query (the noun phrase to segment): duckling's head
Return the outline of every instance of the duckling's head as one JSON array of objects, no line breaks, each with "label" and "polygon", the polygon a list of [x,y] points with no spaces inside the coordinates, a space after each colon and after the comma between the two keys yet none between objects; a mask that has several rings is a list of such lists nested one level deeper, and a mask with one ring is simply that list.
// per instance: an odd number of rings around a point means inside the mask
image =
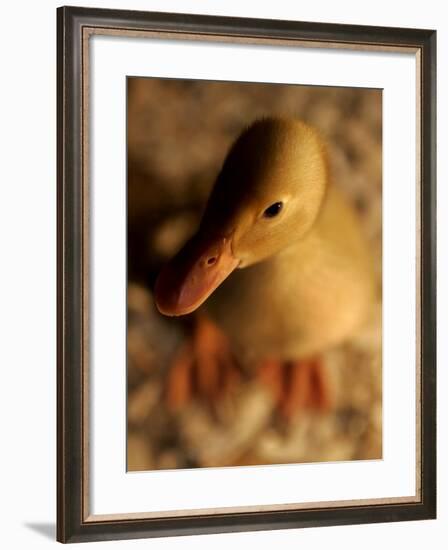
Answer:
[{"label": "duckling's head", "polygon": [[242,268],[267,259],[303,237],[309,232],[317,218],[324,198],[328,182],[328,170],[325,148],[318,134],[313,128],[298,120],[269,118],[257,121],[242,133],[229,151],[211,194],[200,226],[196,234],[162,270],[156,283],[155,297],[158,310],[167,315],[181,315],[192,312],[204,302],[208,297],[235,268]]}]

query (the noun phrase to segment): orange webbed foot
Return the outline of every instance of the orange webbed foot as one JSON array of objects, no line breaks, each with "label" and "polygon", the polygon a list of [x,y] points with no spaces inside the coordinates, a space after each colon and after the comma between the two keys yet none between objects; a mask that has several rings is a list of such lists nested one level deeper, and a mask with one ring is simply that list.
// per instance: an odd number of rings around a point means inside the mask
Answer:
[{"label": "orange webbed foot", "polygon": [[178,351],[169,372],[166,387],[166,400],[167,406],[173,413],[194,400],[201,401],[213,409],[219,400],[237,386],[241,376],[241,372],[233,354],[227,336],[205,315],[198,315],[193,321],[191,335]]},{"label": "orange webbed foot", "polygon": [[298,412],[308,410],[323,412],[328,411],[332,405],[331,387],[321,359],[311,359],[295,361],[285,361],[268,360],[263,363],[258,371],[260,381],[267,386],[272,393],[276,404],[276,409],[283,418],[288,421]]}]

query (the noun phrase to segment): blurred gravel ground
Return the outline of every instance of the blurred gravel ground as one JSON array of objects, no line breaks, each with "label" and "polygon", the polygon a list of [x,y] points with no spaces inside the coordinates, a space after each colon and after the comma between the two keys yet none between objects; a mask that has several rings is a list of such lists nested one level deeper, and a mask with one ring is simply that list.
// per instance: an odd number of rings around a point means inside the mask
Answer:
[{"label": "blurred gravel ground", "polygon": [[163,387],[170,360],[185,337],[187,319],[165,319],[154,309],[151,288],[161,263],[173,254],[194,230],[211,187],[229,147],[244,127],[260,116],[275,115],[298,117],[316,126],[327,139],[335,183],[343,188],[360,213],[374,255],[379,292],[381,296],[381,278],[382,102],[381,91],[376,90],[131,78],[128,82],[128,451],[128,469],[133,470],[367,459],[382,458],[381,302],[377,304],[369,323],[352,341],[326,354],[324,359],[334,392],[334,407],[327,414],[301,413],[286,427],[272,415],[273,402],[267,392],[250,379],[241,384],[236,393],[219,404],[214,415],[200,403],[193,403],[177,414],[170,413],[163,404]]}]

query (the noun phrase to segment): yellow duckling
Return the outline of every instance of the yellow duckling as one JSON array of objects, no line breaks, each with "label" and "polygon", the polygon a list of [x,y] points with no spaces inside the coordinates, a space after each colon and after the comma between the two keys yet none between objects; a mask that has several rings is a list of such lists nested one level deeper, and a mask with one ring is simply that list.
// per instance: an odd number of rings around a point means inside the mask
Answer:
[{"label": "yellow duckling", "polygon": [[[269,118],[257,121],[242,133],[229,152],[213,189],[197,233],[161,271],[154,289],[158,310],[165,315],[183,315],[193,312],[207,300],[203,308],[216,326],[202,316],[202,326],[197,332],[197,365],[204,392],[213,396],[224,383],[222,373],[212,371],[229,366],[229,361],[222,359],[226,342],[221,332],[225,334],[239,360],[259,369],[265,380],[270,380],[286,415],[310,402],[309,393],[314,388],[315,404],[324,406],[328,400],[318,355],[350,338],[365,319],[374,296],[374,281],[370,252],[354,210],[332,181],[324,143],[315,129],[298,120]],[[182,401],[190,391],[184,374],[178,401]],[[179,362],[184,373],[192,368],[192,359]],[[281,387],[274,387],[282,371]]]}]

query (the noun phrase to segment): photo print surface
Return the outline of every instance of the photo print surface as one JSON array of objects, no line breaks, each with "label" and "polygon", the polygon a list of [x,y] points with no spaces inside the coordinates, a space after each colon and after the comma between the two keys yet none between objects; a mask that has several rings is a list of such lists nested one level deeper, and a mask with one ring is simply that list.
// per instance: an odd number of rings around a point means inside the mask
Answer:
[{"label": "photo print surface", "polygon": [[129,471],[382,459],[382,266],[382,90],[373,89],[127,77],[128,246],[127,401],[127,466]]}]

